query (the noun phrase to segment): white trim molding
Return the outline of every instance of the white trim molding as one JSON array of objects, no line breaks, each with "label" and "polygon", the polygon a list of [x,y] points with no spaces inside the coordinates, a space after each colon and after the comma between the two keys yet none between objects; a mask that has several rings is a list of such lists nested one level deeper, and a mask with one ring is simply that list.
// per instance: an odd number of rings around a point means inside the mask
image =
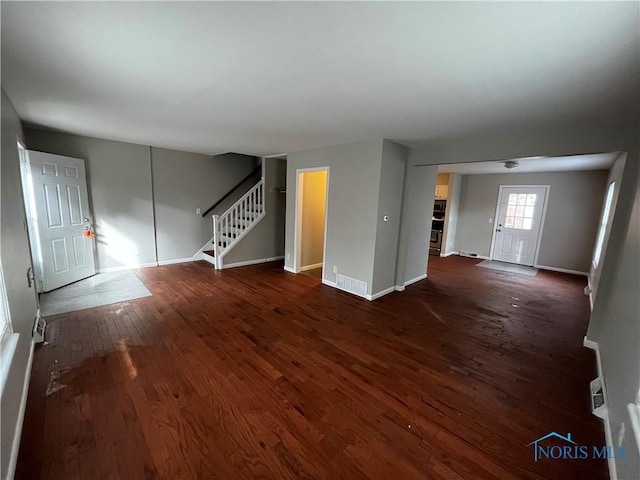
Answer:
[{"label": "white trim molding", "polygon": [[453,255],[459,255],[459,252],[457,251],[452,251],[450,252],[442,253],[441,252],[440,257],[447,257]]},{"label": "white trim molding", "polygon": [[323,267],[323,263],[316,263],[318,264],[314,264],[305,266],[301,266],[299,270],[301,272],[310,270]]},{"label": "white trim molding", "polygon": [[[222,265],[221,269],[225,269],[237,267],[246,266],[270,262],[284,259],[284,256],[277,256],[275,257],[270,257],[250,260],[232,263],[224,264]],[[287,268],[285,266],[285,271]]]},{"label": "white trim molding", "polygon": [[284,266],[284,270],[290,273],[296,274],[295,270],[293,268],[286,265]]},{"label": "white trim molding", "polygon": [[11,453],[10,455],[6,479],[13,479],[15,474],[23,426],[26,408],[29,386],[33,362],[35,342],[32,339],[31,343],[29,357],[26,368],[22,394],[13,440]]},{"label": "white trim molding", "polygon": [[397,290],[395,285],[393,286],[388,288],[374,294],[370,295],[367,295],[363,298],[365,298],[370,301],[376,300],[377,299],[383,296],[393,292]]},{"label": "white trim molding", "polygon": [[175,259],[168,260],[158,261],[158,266],[170,265],[173,264],[186,263],[194,261],[194,257],[187,257],[183,258]]},{"label": "white trim molding", "polygon": [[319,167],[301,168],[295,170],[295,200],[294,223],[293,267],[294,273],[298,273],[302,270],[300,265],[301,261],[302,237],[302,217],[304,180],[303,173],[326,171],[325,200],[324,230],[323,245],[323,262],[327,255],[327,236],[329,212],[330,172],[330,166],[321,166]]},{"label": "white trim molding", "polygon": [[426,278],[427,278],[427,273],[425,273],[423,274],[407,281],[405,281],[404,286],[405,287],[422,280]]},{"label": "white trim molding", "polygon": [[500,215],[501,201],[504,188],[520,188],[524,189],[531,188],[545,188],[544,200],[540,220],[540,225],[536,240],[536,247],[534,253],[533,264],[535,265],[538,260],[545,221],[551,185],[538,185],[500,184],[498,190],[497,202],[494,217],[493,229],[489,252],[489,257],[485,259],[493,260],[493,254],[497,229],[495,225],[498,221]]},{"label": "white trim molding", "polygon": [[476,259],[489,260],[490,258],[489,256],[481,255],[474,252],[465,252],[461,251],[458,253],[458,257],[459,256],[467,258],[472,258]]},{"label": "white trim molding", "polygon": [[152,263],[135,264],[124,266],[114,267],[102,268],[97,270],[97,273],[108,273],[135,269],[153,267],[158,266],[157,262],[150,262]]},{"label": "white trim molding", "polygon": [[[589,339],[585,336],[583,340],[583,345],[595,352],[596,358],[598,377],[601,382],[605,404],[605,408],[609,403],[605,376],[604,378],[598,343]],[[609,451],[615,451],[611,426],[607,409],[606,407],[605,409],[601,417],[598,415],[603,421],[604,425],[606,445]],[[608,456],[607,460],[610,477],[611,480],[617,480],[617,471],[615,463],[615,459]]]},{"label": "white trim molding", "polygon": [[567,269],[536,264],[533,265],[534,269],[535,268],[557,272],[570,274],[584,276],[588,277],[588,272],[585,272]]}]

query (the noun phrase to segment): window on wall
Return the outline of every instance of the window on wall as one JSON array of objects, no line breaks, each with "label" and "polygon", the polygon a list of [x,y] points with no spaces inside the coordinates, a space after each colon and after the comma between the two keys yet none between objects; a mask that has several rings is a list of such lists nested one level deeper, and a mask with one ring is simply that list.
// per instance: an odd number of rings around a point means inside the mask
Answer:
[{"label": "window on wall", "polygon": [[3,273],[2,265],[0,261],[0,342],[4,342],[7,336],[11,334],[12,332],[9,314],[8,302],[7,299]]},{"label": "window on wall", "polygon": [[505,227],[514,229],[531,230],[533,223],[534,209],[537,198],[537,194],[510,194],[508,198],[508,203],[505,221]]},{"label": "window on wall", "polygon": [[9,312],[9,308],[1,262],[0,263],[0,397],[2,397],[8,376],[12,358],[16,348],[18,334],[14,334],[11,325]]},{"label": "window on wall", "polygon": [[606,196],[604,209],[598,231],[593,259],[593,264],[594,268],[598,266],[601,259],[602,251],[604,244],[604,240],[606,231],[606,227],[611,213],[611,207],[613,199],[613,195],[615,188],[615,182],[611,182],[608,188]]}]

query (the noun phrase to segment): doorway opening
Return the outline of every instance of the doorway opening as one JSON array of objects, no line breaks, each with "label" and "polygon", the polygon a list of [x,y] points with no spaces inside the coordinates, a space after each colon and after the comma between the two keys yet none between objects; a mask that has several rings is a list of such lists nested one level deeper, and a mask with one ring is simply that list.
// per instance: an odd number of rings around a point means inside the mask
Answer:
[{"label": "doorway opening", "polygon": [[526,266],[532,266],[537,263],[540,242],[548,200],[549,186],[530,186],[500,185],[495,217],[495,226],[492,238],[490,260],[511,263]]},{"label": "doorway opening", "polygon": [[302,272],[319,279],[323,279],[326,244],[326,226],[329,177],[329,167],[319,167],[321,168],[302,169],[297,170],[296,179],[297,186],[296,217],[296,234],[294,250],[294,271],[298,273]]}]

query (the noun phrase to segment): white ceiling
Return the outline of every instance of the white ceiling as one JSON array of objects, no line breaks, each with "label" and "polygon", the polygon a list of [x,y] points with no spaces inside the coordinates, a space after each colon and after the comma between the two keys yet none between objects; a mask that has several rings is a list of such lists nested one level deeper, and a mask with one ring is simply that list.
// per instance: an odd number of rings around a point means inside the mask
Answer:
[{"label": "white ceiling", "polygon": [[640,107],[640,35],[639,2],[449,3],[421,2],[2,2],[2,85],[23,120],[36,125],[84,135],[213,154],[230,151],[262,155],[294,151],[347,142],[384,137],[409,145],[447,138],[581,122],[637,119]]},{"label": "white ceiling", "polygon": [[606,153],[557,157],[535,157],[520,159],[513,159],[518,161],[518,167],[511,169],[505,168],[504,164],[505,160],[486,162],[478,162],[438,165],[438,173],[481,174],[498,174],[521,173],[596,170],[609,170],[621,152]]}]

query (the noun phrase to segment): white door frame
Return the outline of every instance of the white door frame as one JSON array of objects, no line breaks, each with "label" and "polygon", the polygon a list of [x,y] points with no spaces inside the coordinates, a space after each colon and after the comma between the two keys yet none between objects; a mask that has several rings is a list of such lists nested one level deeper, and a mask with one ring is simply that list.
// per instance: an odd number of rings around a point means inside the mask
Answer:
[{"label": "white door frame", "polygon": [[545,190],[544,200],[542,214],[540,221],[540,227],[536,241],[536,246],[533,263],[534,267],[538,265],[538,258],[545,221],[549,195],[550,185],[512,185],[508,184],[504,185],[500,184],[499,187],[495,213],[494,216],[492,236],[489,255],[489,260],[493,260],[493,256],[494,244],[497,231],[496,230],[496,224],[498,220],[503,189],[506,188],[544,188]]},{"label": "white door frame", "polygon": [[23,142],[18,138],[17,139],[22,189],[27,229],[30,245],[30,249],[33,272],[35,283],[36,296],[43,291],[43,281],[42,276],[43,262],[43,258],[37,226],[33,214],[36,208],[34,199],[33,186],[30,176],[30,166],[28,152]]},{"label": "white door frame", "polygon": [[294,239],[294,255],[293,270],[295,274],[300,273],[301,269],[301,241],[302,219],[302,199],[303,179],[301,174],[311,172],[326,171],[325,213],[324,224],[323,257],[322,267],[323,269],[323,278],[324,280],[327,242],[327,223],[329,207],[329,196],[330,166],[324,166],[322,167],[316,167],[296,169],[296,190],[295,213],[294,217],[295,221],[295,225],[294,230],[295,234]]}]

